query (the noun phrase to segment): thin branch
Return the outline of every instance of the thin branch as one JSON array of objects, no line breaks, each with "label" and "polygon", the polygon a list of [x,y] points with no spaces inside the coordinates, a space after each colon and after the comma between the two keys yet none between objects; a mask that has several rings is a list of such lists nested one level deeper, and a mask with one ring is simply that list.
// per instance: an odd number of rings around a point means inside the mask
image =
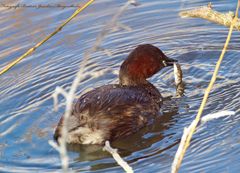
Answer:
[{"label": "thin branch", "polygon": [[58,102],[58,95],[61,94],[66,98],[67,96],[67,92],[62,88],[58,86],[57,86],[54,93],[52,94],[54,105],[54,111],[58,111],[58,105],[59,107]]},{"label": "thin branch", "polygon": [[50,146],[51,146],[56,150],[59,152],[60,152],[60,148],[54,141],[50,140],[48,142]]},{"label": "thin branch", "polygon": [[128,163],[124,161],[119,154],[118,155],[117,149],[113,149],[110,145],[109,141],[107,141],[106,140],[105,145],[103,149],[104,151],[108,151],[111,155],[112,154],[113,157],[118,164],[128,173],[133,173],[133,169],[127,164]]}]

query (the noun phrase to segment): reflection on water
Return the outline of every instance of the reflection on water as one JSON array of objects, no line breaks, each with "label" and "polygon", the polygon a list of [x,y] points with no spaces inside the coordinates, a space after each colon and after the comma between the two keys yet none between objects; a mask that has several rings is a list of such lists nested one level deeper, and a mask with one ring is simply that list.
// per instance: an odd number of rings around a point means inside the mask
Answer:
[{"label": "reflection on water", "polygon": [[[120,30],[109,34],[104,41],[102,47],[111,52],[113,56],[109,56],[103,51],[94,52],[85,70],[86,73],[104,72],[99,76],[87,76],[78,89],[78,94],[95,87],[105,84],[116,83],[120,64],[127,55],[136,45],[144,43],[151,43],[161,48],[168,56],[179,60],[182,68],[186,85],[185,96],[181,98],[171,98],[175,93],[173,69],[169,68],[164,69],[150,79],[166,98],[159,117],[152,126],[147,127],[135,134],[122,140],[116,141],[112,144],[137,172],[169,172],[171,164],[182,134],[183,128],[191,123],[197,112],[205,89],[208,84],[227,35],[228,29],[199,19],[180,19],[177,12],[185,9],[207,4],[209,2],[204,0],[192,1],[185,0],[161,1],[152,1],[142,0],[140,6],[129,8],[119,20],[130,27],[132,31]],[[94,44],[96,37],[111,17],[125,2],[104,0],[97,1],[64,28],[60,33],[56,35],[22,62],[0,77],[0,172],[59,172],[61,168],[58,153],[48,145],[48,140],[52,139],[53,130],[64,110],[62,106],[58,112],[53,112],[53,102],[51,96],[57,85],[68,89],[77,71],[84,53]],[[240,64],[239,55],[239,32],[234,32],[229,50],[225,56],[217,80],[203,114],[225,110],[231,110],[236,111],[236,115],[215,120],[199,127],[197,132],[194,136],[181,168],[179,172],[239,172],[240,148],[240,115],[240,85],[239,68]],[[44,9],[20,8],[8,10],[0,7],[0,68],[20,55],[50,33],[75,10],[71,8],[59,9]],[[110,155],[102,150],[101,146],[76,146],[69,146],[70,167],[79,172],[122,172]],[[235,1],[215,1],[213,3],[215,9],[224,12],[235,9]],[[75,1],[51,1],[51,3],[75,3]],[[36,3],[48,4],[47,0],[41,0]],[[19,0],[2,2],[7,3],[19,3]],[[61,96],[60,101],[62,105],[65,101]],[[31,3],[25,0],[21,3]]]}]

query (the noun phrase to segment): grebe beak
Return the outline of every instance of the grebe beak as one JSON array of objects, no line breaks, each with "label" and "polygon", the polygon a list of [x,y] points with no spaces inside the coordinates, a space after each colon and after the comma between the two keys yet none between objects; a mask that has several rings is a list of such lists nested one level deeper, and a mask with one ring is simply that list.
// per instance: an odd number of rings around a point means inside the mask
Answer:
[{"label": "grebe beak", "polygon": [[175,62],[179,62],[177,60],[170,58],[166,57],[164,61],[163,59],[163,62],[164,66],[173,66]]}]

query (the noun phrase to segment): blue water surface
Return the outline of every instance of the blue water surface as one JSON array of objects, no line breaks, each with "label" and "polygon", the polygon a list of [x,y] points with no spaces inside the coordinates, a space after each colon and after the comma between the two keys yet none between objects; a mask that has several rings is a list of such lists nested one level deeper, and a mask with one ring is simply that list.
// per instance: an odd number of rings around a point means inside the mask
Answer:
[{"label": "blue water surface", "polygon": [[[106,84],[117,82],[119,66],[131,50],[139,44],[150,43],[160,48],[170,57],[177,59],[181,65],[186,85],[185,96],[181,98],[166,99],[161,111],[161,116],[154,124],[123,140],[117,141],[112,145],[118,148],[121,155],[133,168],[137,172],[151,173],[155,172],[166,173],[170,172],[172,162],[180,141],[184,127],[188,126],[196,115],[205,90],[211,78],[214,68],[222,49],[228,32],[228,28],[200,19],[181,19],[178,14],[180,11],[209,4],[207,0],[139,0],[140,6],[129,6],[117,21],[129,27],[127,31],[121,28],[111,32],[102,40],[101,49],[92,54],[84,70],[86,76],[79,86],[77,92],[78,96],[89,89]],[[65,99],[59,96],[60,108],[56,113],[53,109],[53,100],[52,95],[58,85],[68,91],[83,59],[85,53],[94,46],[97,37],[116,13],[127,2],[122,0],[116,1],[103,0],[95,2],[80,14],[57,34],[40,47],[36,51],[0,77],[0,172],[31,172],[61,172],[61,164],[58,152],[49,145],[48,141],[52,139],[54,128],[64,112]],[[220,118],[199,126],[193,138],[180,169],[181,173],[195,172],[218,173],[240,173],[240,70],[240,48],[239,31],[234,31],[229,47],[221,66],[218,77],[205,108],[204,114],[212,113],[224,110],[231,110],[237,113],[233,116]],[[74,12],[75,8],[25,8],[7,9],[0,6],[0,69],[24,53],[50,33]],[[69,146],[70,167],[77,172],[123,172],[110,155],[102,150],[101,146]],[[166,68],[154,76],[150,80],[161,92],[164,97],[175,96],[175,88],[172,68]],[[82,4],[87,1],[60,0],[54,1],[41,0],[32,2],[26,0],[20,0],[6,1],[2,0],[1,3],[13,5],[18,4],[42,5],[51,4]],[[213,9],[223,12],[234,11],[237,0],[212,0]]]}]

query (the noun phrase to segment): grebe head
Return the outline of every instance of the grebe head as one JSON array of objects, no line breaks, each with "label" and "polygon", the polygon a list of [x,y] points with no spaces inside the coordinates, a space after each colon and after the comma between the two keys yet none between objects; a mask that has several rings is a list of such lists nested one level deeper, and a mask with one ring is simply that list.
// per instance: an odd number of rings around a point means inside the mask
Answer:
[{"label": "grebe head", "polygon": [[142,44],[144,45],[140,45],[131,52],[127,58],[122,64],[120,68],[119,79],[119,83],[122,85],[135,85],[148,83],[146,79],[152,76],[163,68],[167,66],[172,66],[176,60],[169,58],[158,48],[150,44]]}]

